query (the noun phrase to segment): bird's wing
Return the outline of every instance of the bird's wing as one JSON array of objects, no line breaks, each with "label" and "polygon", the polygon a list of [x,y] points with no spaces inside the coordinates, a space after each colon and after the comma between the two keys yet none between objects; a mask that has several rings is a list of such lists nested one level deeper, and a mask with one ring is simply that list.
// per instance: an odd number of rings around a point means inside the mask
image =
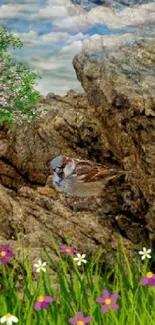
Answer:
[{"label": "bird's wing", "polygon": [[107,176],[110,175],[112,170],[107,167],[108,168],[102,168],[98,165],[90,161],[78,160],[77,161],[76,167],[75,171],[78,176],[79,180],[85,182],[92,182],[103,179]]}]

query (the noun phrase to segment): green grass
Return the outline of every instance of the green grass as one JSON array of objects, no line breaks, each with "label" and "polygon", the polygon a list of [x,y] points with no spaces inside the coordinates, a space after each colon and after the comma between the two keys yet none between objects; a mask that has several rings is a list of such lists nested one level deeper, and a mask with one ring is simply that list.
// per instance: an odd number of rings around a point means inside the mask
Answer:
[{"label": "green grass", "polygon": [[[34,281],[34,274],[33,267],[28,259],[22,256],[22,263],[14,259],[13,266],[0,264],[0,318],[8,312],[20,319],[18,324],[25,325],[60,325],[69,324],[68,319],[75,316],[78,311],[83,312],[84,317],[91,316],[92,320],[89,324],[96,325],[155,325],[155,288],[141,285],[140,283],[142,276],[145,276],[147,272],[151,270],[151,265],[148,265],[148,261],[141,262],[139,254],[130,262],[122,244],[118,245],[118,253],[114,256],[115,262],[113,269],[107,267],[101,271],[100,257],[102,253],[101,250],[84,265],[78,267],[72,256],[67,256],[59,252],[59,248],[54,240],[53,242],[60,261],[59,266],[54,262],[50,256],[50,251],[45,249],[42,260],[47,262],[47,272],[43,273],[35,274],[36,281]],[[117,311],[111,309],[105,314],[101,312],[102,304],[96,303],[96,298],[102,296],[103,289],[107,289],[111,294],[116,292],[120,295],[116,302],[119,304],[119,310]],[[39,295],[53,296],[54,302],[50,303],[47,310],[34,311],[34,305]],[[50,269],[55,269],[55,275],[50,275]],[[55,282],[57,284],[55,289]]]}]

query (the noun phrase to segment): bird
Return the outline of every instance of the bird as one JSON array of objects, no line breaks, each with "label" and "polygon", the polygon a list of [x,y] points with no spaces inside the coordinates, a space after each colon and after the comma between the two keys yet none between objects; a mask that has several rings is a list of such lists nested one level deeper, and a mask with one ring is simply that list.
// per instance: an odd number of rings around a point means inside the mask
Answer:
[{"label": "bird", "polygon": [[56,157],[50,162],[51,168],[53,172],[53,185],[60,190],[67,193],[71,196],[80,197],[88,197],[99,196],[106,184],[112,179],[121,175],[125,175],[129,173],[128,171],[116,170],[97,163],[93,162],[89,160],[83,160],[75,158],[68,157],[64,155],[61,155]]}]

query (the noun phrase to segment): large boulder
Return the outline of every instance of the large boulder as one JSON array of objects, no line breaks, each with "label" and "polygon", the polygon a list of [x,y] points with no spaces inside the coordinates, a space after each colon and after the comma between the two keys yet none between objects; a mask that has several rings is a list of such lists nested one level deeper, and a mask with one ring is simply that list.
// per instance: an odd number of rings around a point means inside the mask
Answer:
[{"label": "large boulder", "polygon": [[[33,247],[32,260],[37,259],[43,246],[49,247],[52,251],[52,247],[51,234],[55,237],[60,245],[65,242],[65,237],[78,248],[81,252],[94,253],[101,243],[105,254],[110,263],[111,257],[111,247],[116,250],[119,233],[113,219],[108,217],[112,202],[115,206],[117,196],[113,193],[113,198],[102,205],[102,200],[86,201],[76,202],[70,202],[63,193],[59,193],[52,187],[52,183],[47,180],[51,174],[50,167],[50,160],[61,153],[71,156],[86,158],[102,162],[110,157],[109,149],[109,145],[106,134],[93,106],[89,105],[85,94],[78,95],[73,92],[69,92],[69,96],[51,98],[44,101],[49,105],[48,112],[40,118],[33,129],[28,128],[21,126],[16,129],[9,129],[4,123],[1,127],[1,132],[0,177],[1,181],[0,190],[0,216],[1,220],[0,237],[0,244],[4,244],[6,241],[10,243],[12,248],[18,252],[19,238],[25,248],[25,254],[29,246]],[[133,249],[133,243],[129,240],[124,238],[125,247],[132,251]],[[118,216],[115,209],[111,214],[114,218]],[[110,192],[116,192],[112,184]],[[111,241],[111,246],[106,244]],[[107,192],[110,198],[112,194]]]},{"label": "large boulder", "polygon": [[[135,188],[140,192],[139,202],[145,201],[145,208],[133,214],[137,218],[144,213],[145,216],[144,221],[146,230],[149,231],[148,236],[154,240],[155,221],[154,217],[155,205],[155,148],[154,144],[155,138],[155,85],[154,81],[155,75],[155,34],[154,29],[150,30],[150,38],[140,36],[133,40],[133,39],[123,43],[118,46],[106,45],[106,40],[96,51],[92,48],[90,53],[84,51],[74,57],[73,64],[78,78],[87,94],[88,98],[90,104],[95,106],[98,113],[99,119],[103,126],[109,145],[109,150],[116,161],[126,169],[134,171],[134,176],[130,180],[131,190]],[[131,207],[135,202],[135,198],[131,197]]]},{"label": "large boulder", "polygon": [[[155,88],[153,80],[155,73],[155,45],[154,38],[150,36],[148,40],[141,39],[128,43],[122,35],[122,41],[114,47],[110,40],[102,44],[102,51],[84,51],[76,56],[73,62],[77,75],[86,93],[77,94],[73,91],[62,97],[51,94],[39,104],[48,104],[48,111],[39,118],[32,129],[22,125],[15,129],[9,129],[5,123],[0,126],[0,213],[1,222],[0,233],[0,245],[8,241],[14,249],[18,249],[18,237],[26,249],[31,245],[34,249],[33,253],[35,258],[44,245],[52,250],[51,233],[55,237],[60,245],[65,242],[66,238],[82,252],[92,255],[101,244],[104,253],[102,258],[111,262],[111,251],[117,249],[119,234],[121,234],[126,248],[131,253],[138,248],[148,240],[154,242],[155,234],[154,212],[155,208],[155,169],[154,165],[155,151],[154,147],[155,119]],[[86,159],[90,159],[108,166],[132,171],[132,174],[118,178],[109,182],[101,198],[71,200],[66,195],[55,190],[52,185],[51,179],[50,160],[60,154]]]}]

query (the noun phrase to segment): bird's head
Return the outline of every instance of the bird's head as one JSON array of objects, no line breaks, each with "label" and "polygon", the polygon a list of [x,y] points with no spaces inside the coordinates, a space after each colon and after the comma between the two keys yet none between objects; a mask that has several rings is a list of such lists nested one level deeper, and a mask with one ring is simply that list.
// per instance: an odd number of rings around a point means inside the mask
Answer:
[{"label": "bird's head", "polygon": [[51,161],[51,167],[53,171],[57,173],[57,175],[62,176],[64,173],[66,177],[70,175],[75,167],[74,159],[66,156],[61,155],[59,156],[58,156]]}]

